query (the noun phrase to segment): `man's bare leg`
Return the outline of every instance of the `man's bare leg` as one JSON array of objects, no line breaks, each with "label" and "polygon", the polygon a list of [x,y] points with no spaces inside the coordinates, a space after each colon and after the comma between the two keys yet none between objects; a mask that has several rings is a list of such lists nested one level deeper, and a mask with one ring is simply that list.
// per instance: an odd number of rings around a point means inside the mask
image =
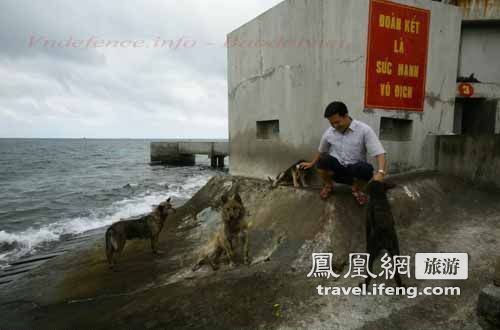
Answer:
[{"label": "man's bare leg", "polygon": [[362,190],[368,182],[358,179],[355,178],[351,187],[353,195],[356,199],[357,201],[360,205],[364,205],[367,201],[367,197],[362,191]]},{"label": "man's bare leg", "polygon": [[320,197],[324,199],[328,198],[333,188],[333,184],[332,182],[334,174],[332,171],[327,171],[319,169],[317,170],[323,182],[323,187],[321,192],[320,193]]}]

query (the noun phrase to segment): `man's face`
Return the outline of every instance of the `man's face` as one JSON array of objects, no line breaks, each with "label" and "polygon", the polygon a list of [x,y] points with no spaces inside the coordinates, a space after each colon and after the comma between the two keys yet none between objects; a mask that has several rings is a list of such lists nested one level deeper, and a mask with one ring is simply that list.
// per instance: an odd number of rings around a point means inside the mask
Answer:
[{"label": "man's face", "polygon": [[337,114],[335,114],[327,118],[333,128],[334,127],[336,130],[343,131],[348,128],[348,127],[350,120],[349,115],[341,116]]}]

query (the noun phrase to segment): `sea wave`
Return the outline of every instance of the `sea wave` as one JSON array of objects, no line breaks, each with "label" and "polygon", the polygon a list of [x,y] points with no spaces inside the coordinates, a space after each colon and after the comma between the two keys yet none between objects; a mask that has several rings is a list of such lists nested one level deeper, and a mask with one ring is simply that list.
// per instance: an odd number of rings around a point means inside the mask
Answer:
[{"label": "sea wave", "polygon": [[157,191],[147,190],[142,192],[137,195],[117,201],[105,208],[91,211],[90,215],[83,217],[77,217],[58,221],[38,227],[30,227],[24,230],[17,232],[0,231],[0,246],[9,249],[9,252],[4,249],[0,249],[0,268],[5,267],[8,263],[21,257],[35,253],[47,243],[60,241],[62,237],[78,235],[96,229],[107,226],[121,219],[128,218],[150,212],[154,206],[171,197],[174,206],[178,206],[188,199],[202,186],[207,182],[210,177],[209,175],[201,175],[188,178],[181,184],[174,183],[169,185],[168,189]]}]

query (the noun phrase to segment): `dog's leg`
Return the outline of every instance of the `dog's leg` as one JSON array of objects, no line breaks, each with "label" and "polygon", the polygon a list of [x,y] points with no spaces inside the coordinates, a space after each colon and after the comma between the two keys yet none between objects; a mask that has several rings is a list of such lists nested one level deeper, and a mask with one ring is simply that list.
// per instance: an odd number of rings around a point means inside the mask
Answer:
[{"label": "dog's leg", "polygon": [[[395,280],[398,287],[406,287],[402,282],[401,276],[400,276],[399,272],[396,271],[395,274]],[[391,258],[394,260],[393,257],[395,255],[399,255],[399,253],[397,254],[392,253],[395,251],[388,251]]]},{"label": "dog's leg", "polygon": [[293,168],[291,170],[292,174],[293,184],[295,188],[296,188],[300,187],[298,181],[298,176],[297,169]]},{"label": "dog's leg", "polygon": [[153,251],[154,254],[159,255],[163,254],[164,252],[158,249],[159,241],[159,234],[155,235],[151,238],[151,247]]},{"label": "dog's leg", "polygon": [[300,181],[303,187],[306,188],[310,186],[306,183],[305,177],[305,175],[304,171],[301,170],[299,175]]},{"label": "dog's leg", "polygon": [[[369,255],[370,258],[369,261],[367,269],[368,269],[369,273],[372,273],[374,261],[375,261],[376,255]],[[370,275],[368,274],[367,273],[368,277],[365,279],[365,283],[367,287],[368,286],[372,279]],[[369,249],[368,251],[370,251]]]},{"label": "dog's leg", "polygon": [[123,249],[124,244],[125,245],[124,242],[121,248],[120,246],[118,250],[114,252],[113,257],[113,266],[116,267],[116,264],[117,266],[119,256],[120,256]]},{"label": "dog's leg", "polygon": [[396,272],[395,277],[396,283],[398,287],[406,287],[402,282],[401,278],[399,273]]},{"label": "dog's leg", "polygon": [[228,258],[230,263],[230,267],[234,267],[235,265],[234,259],[234,255],[231,243],[228,239],[223,239],[222,242],[223,248]]},{"label": "dog's leg", "polygon": [[243,252],[243,259],[244,264],[249,265],[250,263],[249,255],[248,242],[248,233],[245,229],[241,234],[242,238]]},{"label": "dog's leg", "polygon": [[112,228],[108,228],[105,235],[105,241],[106,257],[109,265],[111,269],[114,267],[114,259],[113,261],[114,248],[112,242],[113,229]]},{"label": "dog's leg", "polygon": [[222,254],[224,251],[224,249],[217,247],[213,254],[213,255],[208,258],[209,263],[213,270],[215,271],[219,269],[219,259]]},{"label": "dog's leg", "polygon": [[[393,247],[389,252],[389,253],[393,259],[394,255],[398,255],[400,254],[399,247],[398,239],[396,235],[396,233],[394,233],[393,243]],[[396,272],[395,276],[395,280],[398,287],[406,287],[402,282],[399,272]]]},{"label": "dog's leg", "polygon": [[116,250],[114,251],[113,258],[113,263],[114,267],[116,267],[118,260],[118,258],[121,254],[126,244],[126,238],[120,235],[120,236],[114,238],[116,242]]},{"label": "dog's leg", "polygon": [[205,264],[206,264],[208,256],[203,256],[203,257],[199,259],[197,263],[192,267],[192,270],[193,272],[198,270],[199,269]]}]

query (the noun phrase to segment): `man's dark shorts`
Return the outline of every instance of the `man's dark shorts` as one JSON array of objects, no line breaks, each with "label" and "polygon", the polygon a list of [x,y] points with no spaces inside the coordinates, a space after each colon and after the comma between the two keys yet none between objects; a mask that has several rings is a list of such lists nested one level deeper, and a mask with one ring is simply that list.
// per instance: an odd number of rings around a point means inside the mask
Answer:
[{"label": "man's dark shorts", "polygon": [[322,170],[334,172],[333,180],[336,182],[345,184],[352,185],[354,178],[359,179],[364,181],[368,181],[373,178],[373,173],[374,169],[372,165],[366,162],[359,162],[355,164],[344,166],[334,157],[326,153],[322,153],[319,160],[317,164],[317,168]]}]

